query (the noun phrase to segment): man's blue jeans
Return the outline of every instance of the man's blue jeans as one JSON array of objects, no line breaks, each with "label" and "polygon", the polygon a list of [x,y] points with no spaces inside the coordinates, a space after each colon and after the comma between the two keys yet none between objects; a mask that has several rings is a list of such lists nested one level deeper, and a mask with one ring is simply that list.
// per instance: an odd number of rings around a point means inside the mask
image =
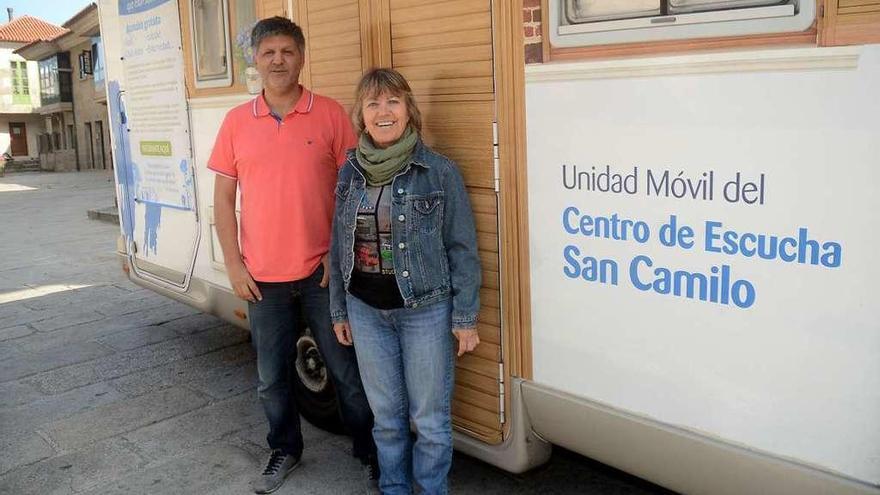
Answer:
[{"label": "man's blue jeans", "polygon": [[353,455],[361,459],[376,453],[371,434],[373,419],[361,382],[354,350],[339,344],[332,329],[329,313],[329,290],[319,286],[324,269],[320,264],[316,271],[306,279],[290,282],[272,283],[256,282],[262,294],[262,300],[249,304],[253,345],[256,350],[259,382],[258,394],[269,423],[268,444],[271,449],[279,449],[290,455],[302,456],[303,444],[299,413],[294,395],[291,373],[295,372],[297,329],[300,311],[311,330],[335,386],[344,423],[353,437]]},{"label": "man's blue jeans", "polygon": [[[347,295],[347,308],[362,378],[369,402],[375,415],[373,434],[377,449],[381,474],[380,487],[384,495],[411,494],[413,481],[425,495],[447,494],[447,477],[452,461],[451,399],[454,380],[453,336],[451,332],[451,300],[442,301],[419,308],[386,310],[375,309],[353,296]],[[410,419],[416,428],[416,442],[412,443],[410,432]]]}]

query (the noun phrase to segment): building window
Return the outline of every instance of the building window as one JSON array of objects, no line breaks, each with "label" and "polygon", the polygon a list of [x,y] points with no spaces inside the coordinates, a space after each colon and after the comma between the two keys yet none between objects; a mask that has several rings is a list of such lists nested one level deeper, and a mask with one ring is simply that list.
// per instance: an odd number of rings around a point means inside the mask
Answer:
[{"label": "building window", "polygon": [[93,77],[96,89],[103,90],[104,82],[104,65],[102,52],[103,48],[102,42],[100,36],[96,36],[91,38],[92,44],[91,50]]},{"label": "building window", "polygon": [[62,102],[72,102],[72,84],[69,52],[63,52],[43,60],[39,62],[40,86],[41,101],[43,105],[47,105]]},{"label": "building window", "polygon": [[73,102],[72,95],[72,72],[69,52],[57,53],[58,65],[58,71],[59,93],[61,102]]},{"label": "building window", "polygon": [[79,55],[79,79],[82,80],[88,76],[93,74],[92,59],[92,54],[91,50],[83,50]]},{"label": "building window", "polygon": [[71,148],[76,148],[76,136],[74,126],[71,124],[67,124],[67,141]]},{"label": "building window", "polygon": [[12,84],[13,104],[30,104],[29,84],[26,61],[11,61]]},{"label": "building window", "polygon": [[229,86],[232,82],[230,62],[230,50],[228,34],[229,26],[226,0],[190,0],[191,12],[191,19],[195,60],[195,83],[197,87],[218,87]]},{"label": "building window", "polygon": [[42,104],[46,105],[59,102],[59,93],[57,81],[57,58],[54,56],[39,62],[40,88]]}]

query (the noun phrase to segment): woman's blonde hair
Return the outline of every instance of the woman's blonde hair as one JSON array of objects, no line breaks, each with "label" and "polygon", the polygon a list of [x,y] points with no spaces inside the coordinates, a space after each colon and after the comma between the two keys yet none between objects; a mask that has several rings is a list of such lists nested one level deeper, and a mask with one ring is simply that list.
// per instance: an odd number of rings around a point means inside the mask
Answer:
[{"label": "woman's blonde hair", "polygon": [[351,111],[351,119],[359,135],[364,132],[365,126],[362,108],[364,100],[378,96],[385,93],[401,98],[405,101],[409,117],[409,124],[419,135],[421,131],[421,115],[408,82],[398,71],[388,68],[373,68],[363,75],[357,87],[354,104]]}]

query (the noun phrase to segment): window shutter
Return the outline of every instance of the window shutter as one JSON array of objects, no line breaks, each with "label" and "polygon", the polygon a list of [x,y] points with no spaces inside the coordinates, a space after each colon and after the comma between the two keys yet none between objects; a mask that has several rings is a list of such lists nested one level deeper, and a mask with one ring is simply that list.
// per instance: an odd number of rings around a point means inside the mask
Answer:
[{"label": "window shutter", "polygon": [[822,30],[820,36],[820,44],[825,46],[842,45],[848,45],[880,42],[880,0],[827,0],[826,3]]},{"label": "window shutter", "polygon": [[455,0],[441,3],[429,0],[305,0],[296,2],[295,20],[305,31],[307,43],[307,63],[300,78],[303,84],[320,94],[335,98],[349,108],[353,102],[355,88],[364,70],[372,66],[391,66],[400,71],[410,83],[423,115],[423,134],[429,145],[458,162],[466,183],[475,219],[483,279],[478,329],[481,343],[474,352],[457,360],[455,395],[452,416],[456,427],[485,442],[496,444],[502,441],[506,384],[501,363],[501,329],[498,206],[495,190],[493,122],[495,115],[495,96],[492,36],[492,3],[487,0]]},{"label": "window shutter", "polygon": [[82,71],[84,74],[93,75],[92,62],[92,58],[90,50],[84,50],[80,56]]},{"label": "window shutter", "polygon": [[360,20],[365,15],[358,0],[325,0],[308,2],[300,4],[296,21],[303,29],[306,36],[307,66],[303,72],[303,83],[320,94],[336,99],[349,111],[354,99],[355,89],[364,69]]}]

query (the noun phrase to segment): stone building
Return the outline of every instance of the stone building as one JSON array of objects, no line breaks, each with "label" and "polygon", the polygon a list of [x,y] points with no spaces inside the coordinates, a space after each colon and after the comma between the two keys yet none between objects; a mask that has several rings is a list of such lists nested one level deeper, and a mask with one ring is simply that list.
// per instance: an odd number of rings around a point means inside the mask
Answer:
[{"label": "stone building", "polygon": [[39,87],[38,64],[34,61],[28,61],[14,51],[28,44],[45,40],[51,40],[65,33],[65,29],[30,16],[13,17],[12,9],[8,9],[9,21],[0,26],[0,154],[9,153],[18,163],[38,159],[38,139],[43,125],[39,114],[36,110],[41,106]]},{"label": "stone building", "polygon": [[51,40],[38,40],[18,49],[16,53],[29,60],[37,62],[39,73],[39,88],[41,104],[37,110],[43,121],[43,127],[39,139],[39,156],[42,169],[60,171],[103,169],[111,169],[111,162],[106,95],[103,76],[103,52],[96,5],[92,3],[61,25],[67,31]]}]

